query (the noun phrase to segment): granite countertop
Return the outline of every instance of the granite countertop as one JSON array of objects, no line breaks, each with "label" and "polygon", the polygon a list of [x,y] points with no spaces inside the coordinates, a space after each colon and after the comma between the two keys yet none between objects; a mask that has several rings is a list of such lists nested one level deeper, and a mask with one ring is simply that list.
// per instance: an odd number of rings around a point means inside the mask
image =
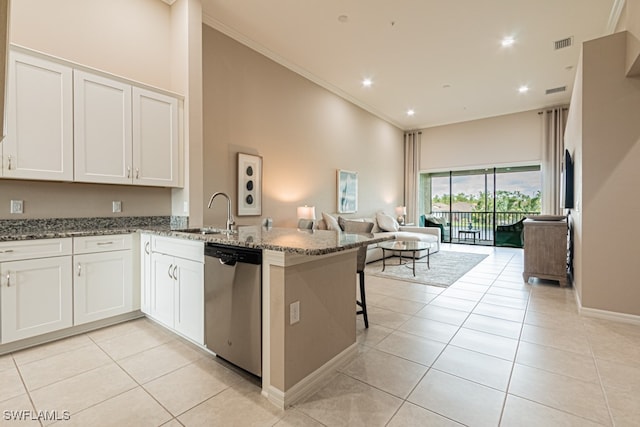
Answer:
[{"label": "granite countertop", "polygon": [[354,234],[324,230],[301,230],[293,228],[267,228],[259,226],[239,226],[236,232],[231,234],[224,233],[206,234],[188,231],[184,226],[169,223],[165,218],[148,217],[146,224],[143,218],[127,219],[122,221],[100,218],[54,220],[35,220],[31,222],[0,221],[0,242],[42,239],[108,235],[139,232],[233,246],[263,249],[307,255],[321,255],[355,248],[391,239],[394,237],[369,234]]},{"label": "granite countertop", "polygon": [[229,234],[225,233],[207,234],[177,230],[143,229],[138,231],[164,236],[175,237],[226,245],[263,249],[307,255],[321,255],[355,248],[392,239],[393,236],[366,234],[355,234],[325,230],[303,230],[291,228],[268,228],[257,226],[239,226],[237,233]]}]

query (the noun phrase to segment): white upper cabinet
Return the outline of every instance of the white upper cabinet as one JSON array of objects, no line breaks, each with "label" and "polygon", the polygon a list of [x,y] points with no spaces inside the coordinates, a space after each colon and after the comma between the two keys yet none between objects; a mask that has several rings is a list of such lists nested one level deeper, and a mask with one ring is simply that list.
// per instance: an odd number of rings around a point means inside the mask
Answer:
[{"label": "white upper cabinet", "polygon": [[175,98],[133,86],[133,183],[139,185],[146,185],[172,187],[179,186],[179,152],[178,129],[178,102]]},{"label": "white upper cabinet", "polygon": [[2,164],[0,175],[7,178],[73,181],[73,91],[72,68],[57,62],[19,52],[11,51],[9,55],[8,74],[6,138],[1,144]]},{"label": "white upper cabinet", "polygon": [[131,184],[132,178],[131,86],[118,81],[76,70],[74,74],[74,126],[75,142],[74,146],[75,164],[75,181],[120,184]]},{"label": "white upper cabinet", "polygon": [[178,187],[182,185],[181,175],[179,101],[169,93],[144,87],[134,82],[54,58],[31,52],[24,48],[14,47],[9,52],[6,121],[6,139],[0,143],[0,177],[20,179],[32,179],[151,186]]}]

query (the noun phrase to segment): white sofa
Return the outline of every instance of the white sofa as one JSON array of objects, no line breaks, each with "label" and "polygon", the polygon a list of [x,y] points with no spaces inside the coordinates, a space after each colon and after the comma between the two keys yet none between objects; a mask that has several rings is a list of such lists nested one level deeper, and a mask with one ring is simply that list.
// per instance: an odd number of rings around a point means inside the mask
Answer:
[{"label": "white sofa", "polygon": [[[433,227],[405,226],[401,226],[391,217],[381,212],[371,217],[348,217],[341,214],[332,214],[322,213],[323,218],[316,222],[315,228],[323,230],[339,228],[338,220],[341,215],[346,221],[367,222],[374,223],[372,231],[373,235],[392,235],[396,240],[409,241],[421,241],[435,243],[435,249],[430,249],[430,254],[439,251],[441,238],[440,229]],[[368,245],[366,260],[367,263],[373,262],[382,259],[385,252],[376,244]],[[417,253],[416,257],[419,258],[426,256],[427,252],[426,250]],[[386,251],[387,257],[399,254]]]}]

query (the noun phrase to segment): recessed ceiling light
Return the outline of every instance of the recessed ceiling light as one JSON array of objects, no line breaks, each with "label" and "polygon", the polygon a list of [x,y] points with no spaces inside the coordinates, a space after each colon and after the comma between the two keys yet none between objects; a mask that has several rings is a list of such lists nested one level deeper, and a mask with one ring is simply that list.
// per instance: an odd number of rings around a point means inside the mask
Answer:
[{"label": "recessed ceiling light", "polygon": [[365,87],[371,87],[373,82],[372,81],[370,78],[366,78],[362,80],[362,86]]},{"label": "recessed ceiling light", "polygon": [[415,111],[413,109],[409,109],[408,111],[407,109],[407,115],[409,116],[413,116],[415,115]]},{"label": "recessed ceiling light", "polygon": [[507,47],[511,46],[515,43],[515,39],[512,37],[506,37],[502,39],[501,43],[502,47]]},{"label": "recessed ceiling light", "polygon": [[528,86],[524,85],[522,86],[520,86],[518,90],[520,93],[524,93],[528,92],[529,88]]}]

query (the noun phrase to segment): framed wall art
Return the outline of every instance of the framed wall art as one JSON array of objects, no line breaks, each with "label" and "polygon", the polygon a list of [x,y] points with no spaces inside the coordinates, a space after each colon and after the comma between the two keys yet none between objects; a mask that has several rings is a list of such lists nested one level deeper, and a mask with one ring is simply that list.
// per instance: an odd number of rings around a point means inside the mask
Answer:
[{"label": "framed wall art", "polygon": [[261,215],[262,190],[262,157],[242,153],[238,153],[238,205],[237,216],[257,216]]},{"label": "framed wall art", "polygon": [[357,172],[342,170],[337,170],[337,199],[338,213],[353,213],[357,212],[358,204],[358,177]]}]

